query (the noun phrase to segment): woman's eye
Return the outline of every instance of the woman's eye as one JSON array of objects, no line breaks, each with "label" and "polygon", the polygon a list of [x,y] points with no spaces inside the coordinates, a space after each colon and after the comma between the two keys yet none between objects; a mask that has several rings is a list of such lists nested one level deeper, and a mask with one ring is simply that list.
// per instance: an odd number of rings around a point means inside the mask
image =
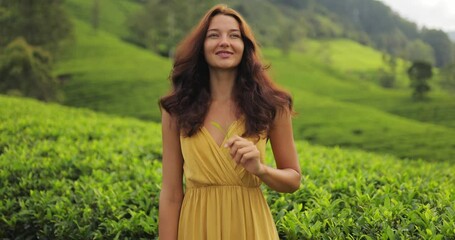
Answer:
[{"label": "woman's eye", "polygon": [[218,37],[218,34],[213,33],[206,36],[209,38],[214,38]]},{"label": "woman's eye", "polygon": [[233,34],[232,33],[231,38],[239,38],[242,37],[238,34]]}]

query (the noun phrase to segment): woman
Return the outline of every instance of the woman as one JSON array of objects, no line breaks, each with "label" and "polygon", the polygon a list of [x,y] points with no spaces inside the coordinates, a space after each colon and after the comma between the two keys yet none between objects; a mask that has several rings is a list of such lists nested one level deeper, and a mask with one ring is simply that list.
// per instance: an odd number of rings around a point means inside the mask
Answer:
[{"label": "woman", "polygon": [[[171,75],[173,90],[170,94],[159,101],[162,108],[163,160],[163,178],[159,211],[159,234],[161,239],[230,240],[278,239],[277,231],[268,206],[259,187],[262,182],[278,192],[295,192],[300,185],[301,175],[293,139],[291,119],[292,109],[292,101],[290,95],[278,89],[272,83],[259,59],[258,47],[250,29],[241,16],[235,11],[223,5],[218,5],[207,12],[195,29],[185,38],[176,51],[175,61]],[[277,168],[273,168],[264,164],[266,139],[270,140]],[[183,173],[185,173],[185,193],[183,186]]]}]

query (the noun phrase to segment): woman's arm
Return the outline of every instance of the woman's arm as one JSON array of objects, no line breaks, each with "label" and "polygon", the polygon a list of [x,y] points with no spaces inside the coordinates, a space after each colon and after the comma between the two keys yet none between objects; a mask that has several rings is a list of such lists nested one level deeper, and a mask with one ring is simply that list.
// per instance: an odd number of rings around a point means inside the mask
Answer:
[{"label": "woman's arm", "polygon": [[260,162],[260,153],[253,143],[245,139],[238,136],[230,138],[227,142],[226,147],[230,147],[230,151],[231,155],[236,162],[244,167],[249,172],[256,175],[268,186],[278,192],[286,192],[290,193],[295,191],[300,187],[301,176],[300,167],[294,143],[291,115],[289,111],[283,111],[278,113],[275,119],[274,124],[269,134],[270,140],[277,168],[270,167]]},{"label": "woman's arm", "polygon": [[180,146],[180,136],[175,119],[166,112],[163,108],[162,113],[162,142],[163,146],[162,161],[162,185],[159,202],[159,234],[160,240],[173,240],[177,239],[178,231],[178,225],[180,210],[183,198],[183,159]]}]

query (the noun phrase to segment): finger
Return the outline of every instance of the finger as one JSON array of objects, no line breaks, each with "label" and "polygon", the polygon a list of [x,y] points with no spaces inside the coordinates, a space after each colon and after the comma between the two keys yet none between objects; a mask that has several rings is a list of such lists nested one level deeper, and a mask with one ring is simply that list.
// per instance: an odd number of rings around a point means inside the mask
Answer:
[{"label": "finger", "polygon": [[239,147],[234,145],[230,148],[229,152],[232,158],[235,158],[235,156],[237,153],[239,148],[237,148]]},{"label": "finger", "polygon": [[246,147],[250,146],[252,144],[248,141],[244,140],[238,140],[234,142],[231,146],[230,152],[231,156],[234,156],[236,154],[238,150],[243,148]]},{"label": "finger", "polygon": [[[235,163],[242,163],[242,159],[244,159],[246,154],[254,156],[254,154],[255,150],[256,150],[255,146],[248,146],[246,147],[240,148],[235,155],[233,159],[237,162]],[[253,154],[249,154],[251,151]],[[245,161],[247,160],[246,158]]]},{"label": "finger", "polygon": [[227,140],[224,146],[224,147],[228,148],[226,147],[231,147],[234,142],[243,138],[239,137],[241,136],[235,135],[233,136]]},{"label": "finger", "polygon": [[257,154],[258,152],[256,148],[251,147],[247,149],[246,148],[244,153],[242,153],[242,156],[239,161],[240,164],[244,164],[248,161],[252,159],[253,159],[258,156]]},{"label": "finger", "polygon": [[241,159],[243,156],[243,154],[238,151],[237,151],[235,155],[232,156],[233,161],[238,164],[239,164]]}]

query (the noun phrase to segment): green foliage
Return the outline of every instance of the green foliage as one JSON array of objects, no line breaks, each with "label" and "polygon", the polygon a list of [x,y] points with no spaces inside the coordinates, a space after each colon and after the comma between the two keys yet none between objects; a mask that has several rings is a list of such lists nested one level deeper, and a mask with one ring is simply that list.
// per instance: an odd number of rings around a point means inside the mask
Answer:
[{"label": "green foliage", "polygon": [[378,75],[379,83],[385,88],[393,88],[395,83],[396,79],[394,74],[383,69],[381,69],[378,71]]},{"label": "green foliage", "polygon": [[424,99],[428,91],[430,91],[430,87],[427,82],[432,76],[433,75],[432,71],[432,67],[431,64],[424,62],[418,62],[418,61],[413,63],[411,67],[408,69],[408,73],[409,77],[411,80],[411,85],[414,89],[413,95],[412,95],[415,100],[420,100]]},{"label": "green foliage", "polygon": [[22,38],[18,38],[11,42],[2,53],[0,56],[0,93],[14,93],[14,95],[21,95],[35,98],[46,101],[59,100],[61,99],[61,94],[57,80],[53,76],[51,72],[51,57],[49,53],[39,48],[32,47]]},{"label": "green foliage", "polygon": [[422,33],[422,37],[424,41],[430,45],[434,49],[436,63],[435,66],[442,67],[453,62],[454,60],[452,55],[454,50],[452,41],[450,40],[448,36],[444,31],[440,30],[427,29],[423,29]]},{"label": "green foliage", "polygon": [[330,16],[325,16],[322,14],[316,14],[308,11],[306,19],[308,23],[308,37],[315,38],[321,38],[319,39],[328,38],[335,38],[343,36],[343,28],[335,23],[335,19],[331,19]]},{"label": "green foliage", "polygon": [[161,180],[160,163],[156,160],[161,158],[160,128],[157,124],[140,122],[136,120],[116,118],[83,110],[76,110],[54,105],[45,105],[29,100],[0,97],[0,186],[0,237],[16,239],[40,238],[47,239],[132,239],[145,238],[149,239],[157,234],[157,210],[159,186]]},{"label": "green foliage", "polygon": [[421,40],[415,40],[411,42],[410,42],[406,48],[405,51],[405,58],[411,61],[422,61],[427,62],[433,65],[435,65],[435,56],[433,48],[429,45],[425,43]]},{"label": "green foliage", "polygon": [[224,134],[226,135],[227,133],[227,129],[224,129],[219,123],[215,121],[211,121],[210,124],[219,130]]},{"label": "green foliage", "polygon": [[7,1],[0,1],[0,19],[1,31],[0,46],[5,46],[13,40],[19,37],[23,37],[29,43],[34,46],[46,47],[47,49],[56,50],[59,43],[70,35],[72,30],[72,26],[67,15],[62,7],[62,0],[40,0],[42,1],[27,0]]},{"label": "green foliage", "polygon": [[158,0],[148,0],[142,11],[131,16],[130,23],[130,28],[133,42],[138,43],[164,56],[170,56],[176,46],[191,29],[195,25],[196,25],[205,12],[213,6],[213,1],[203,1],[189,0],[184,2],[175,0],[160,1]]},{"label": "green foliage", "polygon": [[[26,239],[152,239],[157,237],[158,198],[161,180],[161,140],[160,125],[136,120],[115,117],[28,100],[0,96],[0,205],[0,237]],[[424,161],[400,160],[390,156],[331,148],[316,147],[303,142],[296,142],[303,176],[301,188],[293,194],[280,194],[264,187],[265,196],[270,206],[280,237],[286,239],[455,239],[455,183],[453,179],[454,165],[447,162],[431,163]],[[273,160],[273,154],[268,147],[267,158],[270,164]]]},{"label": "green foliage", "polygon": [[[455,237],[455,205],[453,173],[453,165],[445,163],[430,164],[420,161],[398,160],[389,156],[381,156],[355,151],[347,151],[336,148],[332,149],[312,146],[299,143],[297,147],[302,166],[302,173],[304,177],[301,187],[296,193],[289,195],[276,193],[268,191],[267,200],[275,217],[280,235],[283,239],[450,239]],[[269,151],[269,160],[271,156]]]}]

